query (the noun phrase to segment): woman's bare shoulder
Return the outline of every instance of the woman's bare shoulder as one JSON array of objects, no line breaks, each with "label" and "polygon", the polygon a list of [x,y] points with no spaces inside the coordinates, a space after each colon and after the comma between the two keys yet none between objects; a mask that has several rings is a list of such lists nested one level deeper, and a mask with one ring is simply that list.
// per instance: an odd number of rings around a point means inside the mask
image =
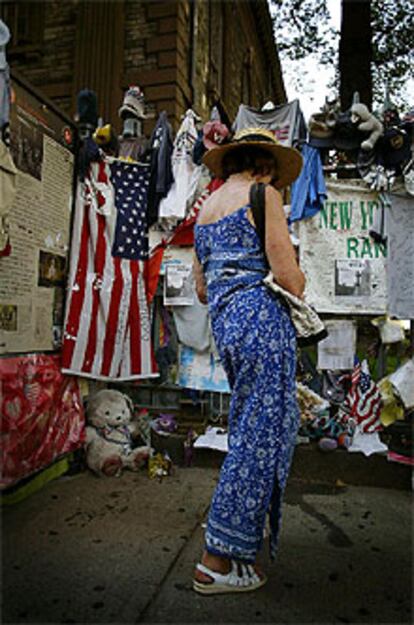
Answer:
[{"label": "woman's bare shoulder", "polygon": [[241,202],[245,200],[244,194],[241,194],[239,189],[234,189],[232,185],[223,185],[210,196],[204,203],[197,220],[199,224],[211,223],[218,220],[231,213],[241,206]]},{"label": "woman's bare shoulder", "polygon": [[216,191],[213,195],[209,197],[205,200],[198,216],[197,221],[199,224],[208,223],[214,220],[218,209],[219,203],[217,202],[217,198],[212,197],[219,191]]}]

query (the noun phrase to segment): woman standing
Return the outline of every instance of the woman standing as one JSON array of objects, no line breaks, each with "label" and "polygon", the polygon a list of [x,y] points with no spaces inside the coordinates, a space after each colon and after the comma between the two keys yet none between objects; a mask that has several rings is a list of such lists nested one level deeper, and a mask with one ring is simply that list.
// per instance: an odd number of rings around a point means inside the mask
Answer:
[{"label": "woman standing", "polygon": [[[254,563],[262,543],[266,514],[269,513],[271,532],[271,554],[275,554],[279,527],[282,498],[287,479],[299,421],[295,387],[296,349],[295,333],[288,311],[279,300],[262,282],[270,267],[278,284],[298,296],[302,296],[305,283],[303,274],[298,266],[289,235],[280,193],[276,189],[285,187],[299,175],[302,163],[301,154],[294,149],[281,146],[270,131],[262,129],[246,129],[237,133],[231,143],[212,149],[204,156],[204,162],[215,175],[226,181],[206,202],[199,217],[195,232],[196,259],[194,264],[197,292],[201,302],[208,302],[214,337],[232,392],[229,420],[229,448],[211,504],[205,537],[205,550],[195,572],[193,588],[203,594],[254,590],[265,583],[266,577]],[[264,252],[255,228],[249,201],[251,185],[258,182],[265,182],[266,239]]]}]

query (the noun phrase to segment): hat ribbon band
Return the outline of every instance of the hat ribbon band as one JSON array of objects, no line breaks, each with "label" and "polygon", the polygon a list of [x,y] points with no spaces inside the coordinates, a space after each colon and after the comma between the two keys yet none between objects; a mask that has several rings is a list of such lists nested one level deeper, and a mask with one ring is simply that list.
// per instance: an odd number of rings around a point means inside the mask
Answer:
[{"label": "hat ribbon band", "polygon": [[272,143],[272,144],[277,145],[276,140],[269,137],[264,136],[260,134],[250,134],[252,135],[247,135],[233,141],[236,143],[241,142],[256,142],[256,141]]}]

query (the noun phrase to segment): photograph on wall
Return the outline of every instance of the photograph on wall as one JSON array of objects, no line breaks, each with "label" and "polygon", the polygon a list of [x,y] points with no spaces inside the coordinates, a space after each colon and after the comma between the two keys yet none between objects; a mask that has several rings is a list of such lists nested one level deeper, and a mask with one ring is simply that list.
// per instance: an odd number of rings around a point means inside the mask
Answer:
[{"label": "photograph on wall", "polygon": [[18,310],[16,305],[0,304],[0,330],[8,332],[17,332],[17,314]]},{"label": "photograph on wall", "polygon": [[194,302],[194,298],[193,275],[192,266],[188,264],[178,264],[176,265],[167,265],[164,282],[164,305],[172,305],[176,306],[185,305],[192,305]]},{"label": "photograph on wall", "polygon": [[62,287],[65,285],[66,273],[65,274],[66,261],[65,257],[41,250],[39,251],[39,263],[38,286],[49,287],[55,287],[59,286]]},{"label": "photograph on wall", "polygon": [[14,162],[16,166],[20,171],[28,174],[39,180],[42,178],[42,167],[44,150],[43,145],[43,132],[42,127],[38,120],[30,113],[18,105],[17,117],[14,124],[11,125],[10,147]]},{"label": "photograph on wall", "polygon": [[354,297],[370,295],[370,264],[368,260],[335,260],[335,296],[347,296]]}]

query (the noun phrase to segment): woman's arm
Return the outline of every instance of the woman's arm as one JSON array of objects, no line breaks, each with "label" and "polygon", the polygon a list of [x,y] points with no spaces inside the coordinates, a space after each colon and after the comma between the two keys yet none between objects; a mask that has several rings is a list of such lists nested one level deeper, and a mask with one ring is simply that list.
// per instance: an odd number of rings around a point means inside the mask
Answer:
[{"label": "woman's arm", "polygon": [[270,186],[266,186],[266,235],[265,244],[267,257],[273,274],[278,284],[296,296],[302,297],[305,286],[305,277],[297,262],[294,248],[291,242],[286,219],[283,208],[282,199],[280,193]]},{"label": "woman's arm", "polygon": [[199,300],[202,304],[207,304],[207,292],[205,279],[201,265],[197,258],[196,254],[194,252],[193,263],[193,270],[196,288],[196,292]]}]

